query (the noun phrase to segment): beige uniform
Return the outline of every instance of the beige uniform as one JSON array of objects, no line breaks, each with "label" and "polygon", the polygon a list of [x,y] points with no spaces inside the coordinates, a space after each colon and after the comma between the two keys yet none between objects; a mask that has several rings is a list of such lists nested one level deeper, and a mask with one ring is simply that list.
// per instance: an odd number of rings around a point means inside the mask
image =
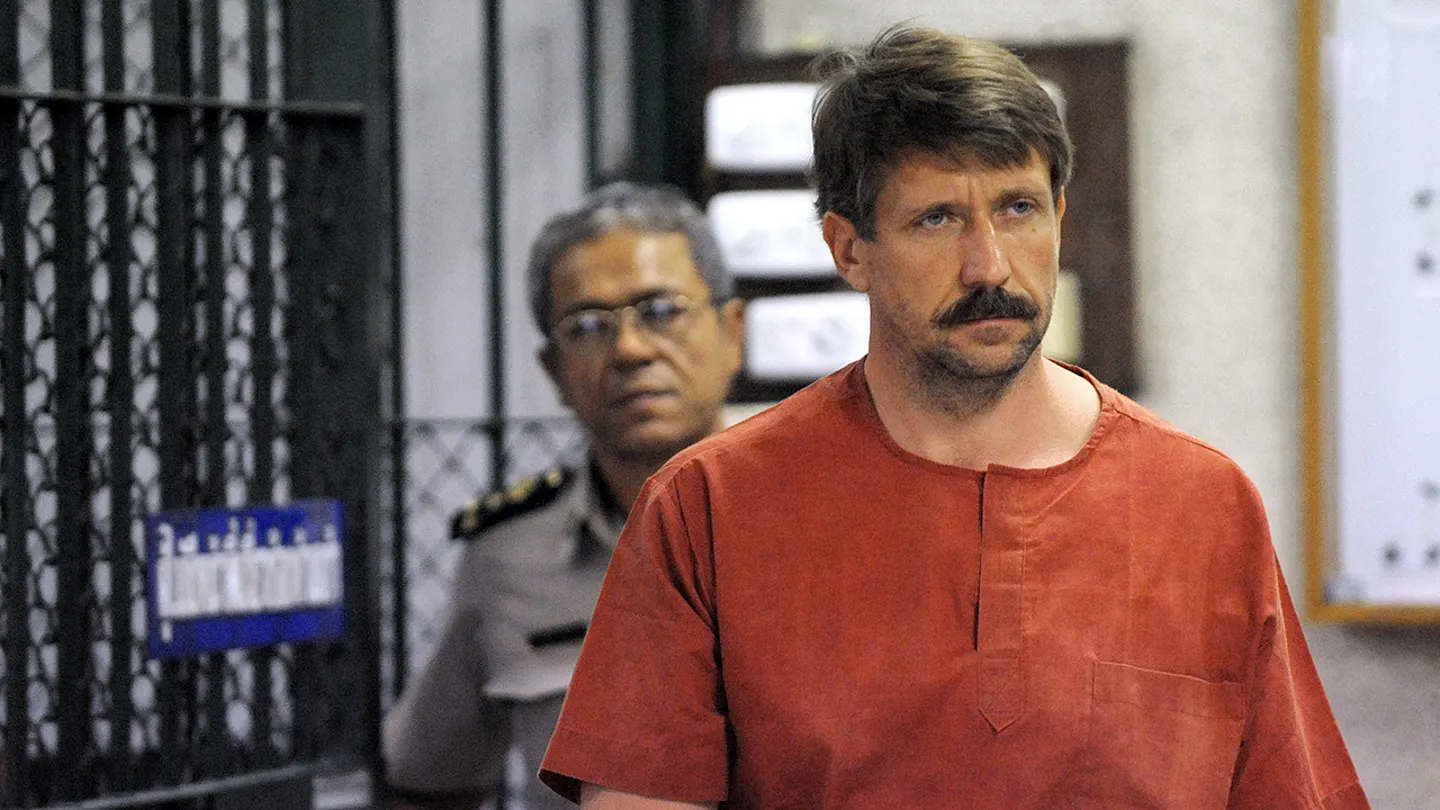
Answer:
[{"label": "beige uniform", "polygon": [[589,621],[624,518],[607,510],[589,467],[573,472],[555,471],[469,505],[455,516],[455,531],[466,544],[455,573],[448,620],[431,659],[411,680],[384,722],[383,741],[388,783],[400,793],[442,795],[482,791],[503,784],[508,751],[513,743],[522,752],[527,780],[522,794],[529,810],[573,807],[543,787],[534,776],[556,721],[580,645],[579,636]]}]

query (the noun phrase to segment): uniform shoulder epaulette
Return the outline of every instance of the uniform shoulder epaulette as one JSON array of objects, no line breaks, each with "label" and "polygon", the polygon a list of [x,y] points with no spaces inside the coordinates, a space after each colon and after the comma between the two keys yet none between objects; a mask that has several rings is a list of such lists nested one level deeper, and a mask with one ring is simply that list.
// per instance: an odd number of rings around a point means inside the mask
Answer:
[{"label": "uniform shoulder epaulette", "polygon": [[487,529],[511,518],[533,511],[554,501],[575,476],[574,470],[555,468],[539,475],[521,480],[504,490],[497,491],[471,501],[455,513],[451,522],[451,539],[470,539]]}]

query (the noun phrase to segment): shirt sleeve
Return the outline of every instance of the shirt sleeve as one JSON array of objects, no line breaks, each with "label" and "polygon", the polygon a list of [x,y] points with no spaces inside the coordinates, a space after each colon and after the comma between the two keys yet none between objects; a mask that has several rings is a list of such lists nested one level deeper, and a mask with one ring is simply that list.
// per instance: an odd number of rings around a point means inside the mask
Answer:
[{"label": "shirt sleeve", "polygon": [[540,780],[567,798],[577,800],[582,782],[672,801],[714,802],[726,799],[731,746],[721,683],[710,532],[703,486],[686,487],[677,477],[648,483],[614,553],[558,725],[542,765]]},{"label": "shirt sleeve", "polygon": [[452,594],[452,610],[432,657],[407,686],[400,699],[384,718],[383,743],[387,782],[393,789],[420,794],[470,794],[503,785],[507,754],[511,741],[508,713],[504,706],[484,695],[484,686],[490,675],[484,653],[484,615],[475,602],[458,598],[460,594]]},{"label": "shirt sleeve", "polygon": [[1273,611],[1266,619],[1248,694],[1248,713],[1228,806],[1236,810],[1361,810],[1370,808],[1325,695],[1282,574],[1272,555]]}]

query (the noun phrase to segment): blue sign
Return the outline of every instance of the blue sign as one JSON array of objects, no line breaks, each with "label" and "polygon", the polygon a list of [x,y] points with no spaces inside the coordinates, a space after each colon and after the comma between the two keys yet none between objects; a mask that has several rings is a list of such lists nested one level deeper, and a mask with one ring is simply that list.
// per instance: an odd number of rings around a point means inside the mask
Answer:
[{"label": "blue sign", "polygon": [[344,605],[341,509],[337,500],[315,499],[282,506],[195,510],[152,514],[146,520],[148,646],[152,658],[171,658],[236,648],[338,637],[343,628]]}]

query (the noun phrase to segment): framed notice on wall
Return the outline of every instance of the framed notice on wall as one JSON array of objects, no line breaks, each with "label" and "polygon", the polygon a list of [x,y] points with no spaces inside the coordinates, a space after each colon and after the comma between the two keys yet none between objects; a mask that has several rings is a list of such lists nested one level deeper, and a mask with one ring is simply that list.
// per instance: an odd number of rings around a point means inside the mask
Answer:
[{"label": "framed notice on wall", "polygon": [[1304,343],[1304,455],[1309,612],[1328,620],[1440,623],[1440,91],[1440,3],[1433,0],[1301,0],[1300,9],[1302,323]]}]

